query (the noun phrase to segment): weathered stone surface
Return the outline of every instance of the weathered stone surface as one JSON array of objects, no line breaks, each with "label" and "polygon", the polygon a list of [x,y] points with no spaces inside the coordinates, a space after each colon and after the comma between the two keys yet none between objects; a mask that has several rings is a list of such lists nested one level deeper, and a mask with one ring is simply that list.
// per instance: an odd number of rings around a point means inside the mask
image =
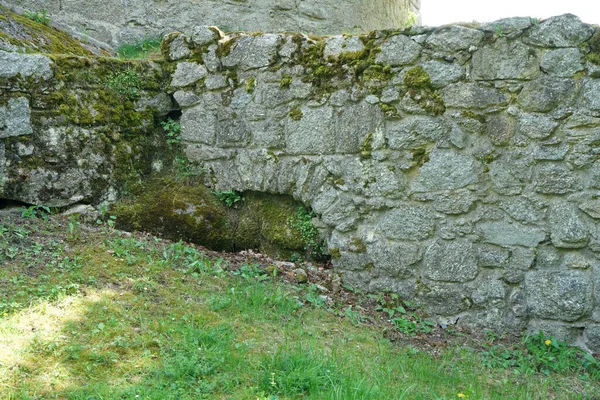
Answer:
[{"label": "weathered stone surface", "polygon": [[586,24],[582,23],[580,19],[576,16],[571,14],[564,14],[564,15],[552,17],[541,22],[536,28],[531,31],[530,36],[524,40],[534,45],[548,47],[576,47],[580,45],[591,37],[594,31],[592,27]]},{"label": "weathered stone surface", "polygon": [[425,274],[427,278],[435,281],[456,282],[464,282],[472,280],[477,276],[478,270],[475,252],[473,245],[470,241],[462,239],[452,241],[436,240],[425,250],[424,261]]},{"label": "weathered stone surface", "polygon": [[0,106],[0,139],[10,137],[29,135],[33,133],[33,129],[31,125],[31,119],[28,99],[24,97],[19,97],[17,98],[10,98],[8,101],[7,107]]},{"label": "weathered stone surface", "polygon": [[24,78],[31,77],[37,79],[48,80],[53,76],[53,72],[51,68],[52,62],[48,57],[42,55],[32,54],[23,54],[8,52],[0,50],[0,78],[11,78],[19,75]]},{"label": "weathered stone surface", "polygon": [[509,98],[507,94],[492,88],[485,87],[472,83],[455,83],[441,89],[441,95],[446,107],[474,109],[483,109],[494,106],[504,105],[508,104]]},{"label": "weathered stone surface", "polygon": [[600,109],[600,80],[586,80],[584,84],[583,95],[583,99],[592,110],[599,111]]},{"label": "weathered stone surface", "polygon": [[378,226],[379,231],[388,238],[398,240],[412,240],[416,241],[425,239],[431,236],[434,230],[435,224],[430,211],[427,207],[407,203],[397,206],[394,210],[384,213],[381,217]]},{"label": "weathered stone surface", "polygon": [[191,40],[193,44],[199,47],[205,46],[215,42],[222,38],[223,34],[218,28],[213,26],[199,25],[192,28]]},{"label": "weathered stone surface", "polygon": [[530,162],[526,157],[522,157],[518,155],[506,155],[492,162],[489,166],[489,176],[493,187],[496,192],[505,195],[515,195],[521,193],[526,183],[531,177],[531,172]]},{"label": "weathered stone surface", "polygon": [[533,317],[555,320],[575,321],[589,313],[593,307],[592,284],[588,273],[581,271],[550,272],[546,271],[532,271],[526,274],[525,283],[525,290],[527,294],[527,305]]},{"label": "weathered stone surface", "polygon": [[174,88],[184,87],[192,84],[203,78],[207,75],[207,69],[202,65],[197,63],[191,62],[181,62],[177,64],[177,65],[171,84]]},{"label": "weathered stone surface", "polygon": [[487,276],[483,279],[478,279],[474,290],[471,296],[474,304],[479,306],[500,307],[504,305],[507,290],[505,284],[499,279],[492,276]]},{"label": "weathered stone surface", "polygon": [[204,107],[204,104],[200,104],[190,109],[182,115],[181,121],[182,131],[182,139],[192,143],[202,143],[210,145],[214,145],[216,140],[217,124],[218,123],[216,115]]},{"label": "weathered stone surface", "polygon": [[178,34],[170,34],[173,36],[169,44],[168,54],[166,54],[168,61],[178,61],[189,57],[193,54],[186,42],[186,36],[180,33]]},{"label": "weathered stone surface", "polygon": [[516,132],[517,128],[517,124],[515,119],[506,113],[502,113],[500,114],[493,115],[488,119],[487,128],[487,132],[493,144],[497,146],[504,146],[510,144],[512,139]]},{"label": "weathered stone surface", "polygon": [[563,142],[555,144],[547,145],[537,145],[533,155],[534,159],[538,160],[557,161],[564,160],[566,156],[571,148],[568,143]]},{"label": "weathered stone surface", "polygon": [[476,250],[477,263],[481,267],[497,268],[504,267],[507,265],[510,255],[510,253],[508,249],[501,247],[484,243],[477,245]]},{"label": "weathered stone surface", "polygon": [[482,39],[483,39],[484,33],[478,30],[456,25],[440,28],[435,31],[427,38],[426,43],[434,48],[434,49],[446,52],[455,52],[461,50],[467,50],[475,46],[478,46]]},{"label": "weathered stone surface", "polygon": [[536,186],[535,188],[538,192],[546,194],[563,194],[573,192],[579,187],[579,182],[577,176],[571,171],[561,164],[551,163],[544,163],[536,167]]},{"label": "weathered stone surface", "polygon": [[446,150],[436,149],[430,155],[429,162],[425,163],[421,169],[419,176],[414,180],[412,189],[417,192],[457,189],[477,183],[479,179],[479,175],[481,171],[481,165],[471,156],[452,150]]},{"label": "weathered stone surface", "polygon": [[388,64],[394,66],[399,66],[413,63],[419,56],[422,48],[414,41],[410,38],[403,35],[396,35],[391,37],[381,45],[381,51],[376,58],[376,62],[384,64]]},{"label": "weathered stone surface", "polygon": [[290,118],[285,125],[286,148],[290,154],[328,154],[335,152],[336,136],[332,125],[333,109],[329,107],[317,108],[312,108],[304,107],[300,109],[302,114],[301,119],[296,121]]},{"label": "weathered stone surface", "polygon": [[577,85],[576,86],[574,80],[547,76],[527,83],[517,98],[519,104],[524,111],[539,112],[549,112],[559,106],[567,106],[571,104],[575,97]]},{"label": "weathered stone surface", "polygon": [[416,116],[404,119],[400,121],[391,121],[387,123],[387,136],[390,149],[413,149],[423,146],[428,143],[439,141],[445,138],[449,135],[451,129],[450,125],[440,118],[425,116]]},{"label": "weathered stone surface", "polygon": [[578,48],[565,48],[549,51],[544,54],[541,63],[541,67],[543,71],[551,75],[568,78],[573,77],[574,74],[583,71],[584,67],[582,64],[582,56]]},{"label": "weathered stone surface", "polygon": [[457,190],[440,192],[435,194],[433,204],[434,210],[447,214],[462,214],[468,212],[472,205],[477,199],[477,194],[472,191],[465,189],[459,189]]},{"label": "weathered stone surface", "polygon": [[336,113],[336,118],[334,124],[336,140],[336,152],[341,153],[359,153],[362,145],[369,134],[372,134],[383,131],[384,119],[383,114],[379,106],[366,103],[360,103],[347,106],[343,109]]},{"label": "weathered stone surface", "polygon": [[579,209],[591,217],[595,219],[600,219],[600,200],[598,199],[593,199],[595,200],[591,200],[583,202],[579,205]]},{"label": "weathered stone surface", "polygon": [[551,239],[554,246],[558,248],[581,248],[587,245],[589,234],[584,223],[581,218],[576,205],[565,202],[559,202],[551,204],[548,211],[549,221],[549,225],[551,232]]},{"label": "weathered stone surface", "polygon": [[593,325],[585,328],[584,335],[585,344],[589,350],[595,353],[600,353],[600,325]]},{"label": "weathered stone surface", "polygon": [[465,68],[457,63],[453,63],[436,60],[431,60],[424,63],[422,67],[429,75],[432,87],[436,88],[440,88],[459,81],[465,76]]},{"label": "weathered stone surface", "polygon": [[509,42],[505,39],[501,38],[489,46],[484,47],[477,51],[473,54],[472,71],[473,77],[477,80],[493,80],[512,79],[527,80],[536,78],[540,73],[537,55],[535,51],[518,41]]},{"label": "weathered stone surface", "polygon": [[485,222],[478,225],[478,227],[482,233],[484,240],[489,243],[500,245],[516,245],[528,247],[535,247],[546,238],[546,233],[542,229],[517,223],[510,223],[502,221],[496,222]]},{"label": "weathered stone surface", "polygon": [[445,316],[452,316],[467,310],[472,306],[471,301],[467,298],[467,294],[461,285],[456,283],[423,283],[417,284],[417,298],[424,308],[426,312],[436,315]]},{"label": "weathered stone surface", "polygon": [[227,67],[237,66],[244,70],[266,67],[270,65],[274,60],[277,54],[277,48],[282,42],[282,36],[273,34],[264,34],[256,36],[242,36],[236,39],[231,48],[230,53],[226,56],[222,58],[222,64]]},{"label": "weathered stone surface", "polygon": [[325,46],[323,54],[326,59],[331,56],[336,57],[343,53],[354,52],[358,52],[364,50],[364,45],[359,36],[334,36],[329,38],[325,42]]},{"label": "weathered stone surface", "polygon": [[512,17],[510,18],[506,18],[483,24],[481,28],[485,31],[496,34],[501,33],[503,37],[512,38],[520,35],[524,30],[528,29],[532,25],[531,18],[525,17]]},{"label": "weathered stone surface", "polygon": [[377,260],[376,268],[383,270],[388,276],[405,279],[413,275],[417,269],[416,264],[423,258],[423,251],[420,245],[415,243],[410,243],[390,241],[379,238],[376,242],[367,246],[367,252],[372,260]]},{"label": "weathered stone surface", "polygon": [[559,124],[545,116],[540,114],[530,114],[524,113],[519,115],[517,128],[519,133],[521,133],[532,139],[544,139],[552,135],[554,131]]},{"label": "weathered stone surface", "polygon": [[525,224],[531,224],[539,222],[544,218],[544,209],[527,198],[521,197],[512,197],[501,201],[500,206],[504,211],[514,219]]}]

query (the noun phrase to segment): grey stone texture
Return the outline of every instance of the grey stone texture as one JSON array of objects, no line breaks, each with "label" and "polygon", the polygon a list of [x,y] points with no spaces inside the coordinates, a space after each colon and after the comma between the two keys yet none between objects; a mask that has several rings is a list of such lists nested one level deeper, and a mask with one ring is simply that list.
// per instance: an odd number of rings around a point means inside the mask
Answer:
[{"label": "grey stone texture", "polygon": [[25,78],[33,78],[39,80],[48,80],[54,75],[51,67],[52,61],[48,57],[37,54],[22,54],[4,51],[0,50],[0,78],[10,78],[18,76]]},{"label": "grey stone texture", "polygon": [[[517,18],[498,21],[502,35],[490,23],[477,28],[458,27],[422,28],[417,32],[377,32],[370,36],[311,37],[289,34],[222,34],[211,28],[197,28],[195,36],[169,35],[170,51],[184,58],[161,72],[168,77],[161,94],[146,90],[136,105],[153,124],[151,114],[164,115],[171,106],[181,108],[182,144],[192,172],[211,189],[288,194],[312,207],[331,255],[334,267],[347,284],[369,290],[390,290],[418,302],[428,312],[479,329],[487,328],[516,333],[542,326],[575,341],[570,323],[581,327],[578,340],[591,349],[598,349],[600,316],[600,161],[600,87],[583,50],[594,29],[568,15],[533,24],[529,19]],[[35,203],[43,200],[37,187],[45,189],[44,204],[71,204],[82,198],[100,202],[115,196],[106,188],[98,196],[95,178],[110,186],[102,175],[111,175],[112,153],[70,148],[75,133],[80,141],[103,142],[91,127],[58,118],[49,120],[38,91],[12,90],[0,102],[0,197]],[[52,93],[55,67],[42,56],[29,59],[33,66],[30,78]],[[43,145],[45,162],[60,168],[17,168],[19,160],[36,157]],[[319,19],[331,11],[326,7],[306,9],[293,2],[278,2],[277,10],[302,9]],[[13,73],[3,80],[17,89],[23,78]],[[68,88],[75,98],[84,98],[81,88]]]},{"label": "grey stone texture", "polygon": [[274,0],[196,1],[192,2],[176,0],[104,0],[100,8],[98,3],[82,0],[9,0],[9,4],[32,10],[46,9],[51,20],[65,25],[76,31],[86,28],[84,33],[100,41],[116,46],[146,37],[159,37],[169,32],[178,31],[198,39],[198,32],[194,29],[196,25],[218,26],[225,31],[272,32],[304,32],[312,34],[340,34],[346,32],[367,32],[377,29],[401,28],[419,20],[420,0]]}]

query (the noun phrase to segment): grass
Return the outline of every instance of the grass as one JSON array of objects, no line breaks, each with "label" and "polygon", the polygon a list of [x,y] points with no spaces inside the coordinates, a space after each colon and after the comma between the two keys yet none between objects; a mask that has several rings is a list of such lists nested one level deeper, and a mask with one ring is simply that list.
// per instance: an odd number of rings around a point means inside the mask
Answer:
[{"label": "grass", "polygon": [[141,39],[132,43],[126,43],[117,48],[116,53],[118,58],[127,59],[156,59],[161,58],[160,48],[162,40],[160,37],[151,37],[147,38]]},{"label": "grass", "polygon": [[[494,337],[475,348],[460,345],[469,339],[460,334],[441,330],[442,341],[426,341],[426,334],[412,324],[405,334],[393,323],[378,323],[377,314],[382,320],[403,319],[421,325],[410,305],[388,296],[355,295],[358,301],[350,305],[329,291],[325,300],[315,284],[301,287],[285,282],[285,272],[267,268],[237,255],[215,254],[186,244],[168,242],[150,235],[121,233],[104,224],[94,228],[64,217],[24,218],[18,212],[0,215],[0,399],[425,399],[455,399],[460,392],[470,399],[598,399],[599,370],[575,350],[546,344],[547,338],[534,336],[512,346],[504,346]],[[363,312],[371,302],[380,306],[374,313]],[[406,340],[391,341],[389,331]],[[561,369],[546,367],[558,363]]]}]

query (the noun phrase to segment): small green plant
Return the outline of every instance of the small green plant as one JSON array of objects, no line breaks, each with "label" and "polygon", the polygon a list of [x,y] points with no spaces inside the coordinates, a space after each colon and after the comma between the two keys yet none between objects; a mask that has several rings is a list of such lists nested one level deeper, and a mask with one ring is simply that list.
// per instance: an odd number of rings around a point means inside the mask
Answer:
[{"label": "small green plant", "polygon": [[295,121],[299,121],[302,119],[303,115],[303,113],[299,106],[297,106],[293,108],[292,109],[289,113],[290,118]]},{"label": "small green plant", "polygon": [[286,75],[283,76],[280,82],[280,88],[283,89],[288,89],[290,88],[292,83],[293,83],[293,79],[292,76],[286,74]]},{"label": "small green plant", "polygon": [[79,240],[80,236],[80,227],[81,223],[78,220],[76,216],[72,216],[69,221],[67,229],[67,239],[71,241]]},{"label": "small green plant", "polygon": [[125,59],[148,58],[149,55],[156,53],[160,53],[160,48],[162,39],[157,37],[149,37],[138,40],[132,43],[127,43],[120,46],[116,51],[117,57]]},{"label": "small green plant", "polygon": [[213,191],[212,193],[229,208],[236,208],[242,204],[246,200],[240,192],[233,190],[227,191]]},{"label": "small green plant", "polygon": [[132,69],[126,69],[128,70],[117,72],[110,72],[104,82],[105,86],[118,94],[122,101],[128,100],[135,101],[140,98],[140,91],[141,81],[138,72]]},{"label": "small green plant", "polygon": [[315,213],[301,206],[298,206],[296,216],[288,218],[288,226],[299,233],[304,243],[307,255],[317,258],[322,257],[325,251],[325,245],[318,230],[314,225],[312,221],[316,216]]},{"label": "small green plant", "polygon": [[44,25],[48,25],[50,23],[50,19],[47,14],[47,11],[44,9],[40,9],[42,10],[32,12],[28,11],[25,11],[24,14],[25,17],[33,21]]},{"label": "small green plant", "polygon": [[170,150],[175,150],[179,148],[181,141],[181,125],[177,122],[170,118],[165,121],[161,122],[161,125],[165,133],[166,138],[166,142]]},{"label": "small green plant", "polygon": [[247,81],[245,85],[245,91],[250,94],[254,93],[254,91],[256,87],[256,81],[255,77],[250,77]]},{"label": "small green plant", "polygon": [[506,347],[502,345],[489,346],[482,356],[484,364],[488,367],[505,369],[512,368],[518,370],[523,374],[528,374],[540,372],[547,376],[552,372],[564,372],[587,373],[596,379],[600,377],[600,363],[592,356],[579,349],[569,346],[565,343],[540,331],[536,334],[528,335],[523,338],[521,347]]},{"label": "small green plant", "polygon": [[500,25],[496,25],[495,29],[496,35],[499,39],[500,38],[504,36],[503,33],[502,27]]},{"label": "small green plant", "polygon": [[45,220],[51,213],[50,207],[43,205],[33,205],[22,209],[21,216],[24,218],[41,218]]}]

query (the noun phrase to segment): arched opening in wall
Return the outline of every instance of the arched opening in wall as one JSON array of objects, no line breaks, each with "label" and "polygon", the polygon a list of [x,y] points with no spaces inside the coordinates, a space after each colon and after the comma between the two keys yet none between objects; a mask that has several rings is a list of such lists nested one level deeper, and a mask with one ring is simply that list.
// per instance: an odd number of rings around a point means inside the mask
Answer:
[{"label": "arched opening in wall", "polygon": [[188,180],[162,174],[157,174],[144,183],[144,190],[121,200],[111,206],[110,213],[116,217],[117,227],[127,231],[144,231],[173,240],[182,240],[204,246],[211,250],[238,252],[242,250],[254,250],[275,258],[295,261],[306,260],[324,261],[328,259],[326,247],[321,234],[312,221],[316,217],[312,210],[288,195],[279,195],[259,192],[213,191],[195,180]]},{"label": "arched opening in wall", "polygon": [[31,206],[31,204],[9,199],[0,198],[0,210],[8,210],[21,208],[26,207],[24,208]]}]

